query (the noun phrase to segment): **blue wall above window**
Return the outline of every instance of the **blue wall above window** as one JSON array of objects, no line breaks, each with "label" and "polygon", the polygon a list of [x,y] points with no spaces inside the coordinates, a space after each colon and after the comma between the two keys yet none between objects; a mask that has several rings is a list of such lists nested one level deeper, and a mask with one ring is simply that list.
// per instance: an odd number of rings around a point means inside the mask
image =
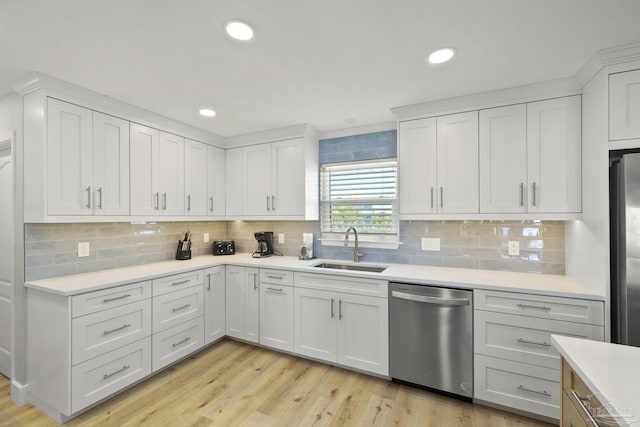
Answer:
[{"label": "blue wall above window", "polygon": [[390,130],[378,132],[328,139],[319,140],[319,164],[377,159],[397,157],[397,130]]}]

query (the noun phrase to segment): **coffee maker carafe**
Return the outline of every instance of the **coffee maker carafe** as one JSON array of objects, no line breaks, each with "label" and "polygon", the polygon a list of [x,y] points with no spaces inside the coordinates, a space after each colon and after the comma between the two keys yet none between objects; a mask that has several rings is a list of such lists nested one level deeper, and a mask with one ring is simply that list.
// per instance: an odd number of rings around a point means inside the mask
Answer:
[{"label": "coffee maker carafe", "polygon": [[266,257],[273,255],[273,247],[272,243],[273,239],[273,232],[255,232],[254,236],[257,241],[257,247],[256,251],[251,255],[255,258]]}]

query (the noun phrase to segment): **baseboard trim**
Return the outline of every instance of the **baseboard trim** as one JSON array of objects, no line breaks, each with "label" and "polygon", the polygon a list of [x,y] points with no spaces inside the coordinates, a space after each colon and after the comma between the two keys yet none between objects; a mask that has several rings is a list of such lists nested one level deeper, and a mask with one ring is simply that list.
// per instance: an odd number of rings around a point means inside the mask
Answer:
[{"label": "baseboard trim", "polygon": [[11,384],[11,388],[10,392],[12,401],[18,406],[23,406],[29,403],[27,398],[28,388],[28,384],[22,384],[12,379]]}]

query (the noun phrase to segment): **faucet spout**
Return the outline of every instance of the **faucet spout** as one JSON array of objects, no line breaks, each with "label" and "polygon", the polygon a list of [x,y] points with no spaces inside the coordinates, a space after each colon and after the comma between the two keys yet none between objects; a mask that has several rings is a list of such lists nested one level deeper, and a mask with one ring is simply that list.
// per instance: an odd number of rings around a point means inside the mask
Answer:
[{"label": "faucet spout", "polygon": [[361,253],[359,253],[359,249],[358,234],[356,228],[352,226],[350,226],[346,231],[345,233],[344,246],[348,246],[349,234],[350,231],[353,231],[354,235],[354,240],[355,238],[353,261],[354,263],[358,263],[360,258],[364,255]]}]

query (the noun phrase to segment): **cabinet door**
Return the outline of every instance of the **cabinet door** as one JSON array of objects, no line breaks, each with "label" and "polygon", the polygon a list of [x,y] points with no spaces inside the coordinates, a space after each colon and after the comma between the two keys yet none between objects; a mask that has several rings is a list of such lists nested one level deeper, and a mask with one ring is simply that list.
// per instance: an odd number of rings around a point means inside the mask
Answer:
[{"label": "cabinet door", "polygon": [[338,294],[338,363],[359,369],[384,375],[388,375],[388,358],[389,352],[388,333],[388,300],[384,298],[378,298],[366,296],[346,294]]},{"label": "cabinet door", "polygon": [[581,212],[581,96],[566,97],[536,102],[527,104],[527,167],[529,187],[528,208],[529,212],[553,213],[558,212]]},{"label": "cabinet door", "polygon": [[401,214],[433,213],[437,212],[436,202],[437,178],[436,164],[437,160],[436,129],[436,118],[428,118],[400,123],[398,144],[399,170],[399,209]]},{"label": "cabinet door", "polygon": [[479,160],[480,182],[480,213],[515,213],[526,212],[525,190],[527,185],[526,166],[526,104],[520,104],[511,106],[481,110],[479,114]]},{"label": "cabinet door", "polygon": [[243,160],[242,169],[243,173],[242,186],[242,195],[243,199],[242,210],[243,215],[268,215],[271,210],[271,144],[262,144],[243,148],[242,152]]},{"label": "cabinet door", "polygon": [[91,110],[53,99],[47,99],[47,138],[48,178],[47,182],[48,194],[48,214],[53,215],[92,215],[92,194],[93,190],[92,175],[92,114]]},{"label": "cabinet door", "polygon": [[244,271],[245,267],[231,266],[226,266],[226,286],[225,299],[226,303],[225,307],[226,313],[226,334],[232,337],[241,338],[245,338],[245,297],[246,289]]},{"label": "cabinet door", "polygon": [[258,343],[260,339],[260,320],[259,303],[260,299],[259,278],[259,272],[258,268],[245,267],[245,284],[246,288],[245,301],[245,322],[246,332],[244,338],[249,341]]},{"label": "cabinet door", "polygon": [[302,288],[294,288],[294,353],[332,362],[337,362],[337,303],[336,293]]},{"label": "cabinet door", "polygon": [[184,161],[185,167],[184,171],[185,181],[185,215],[198,216],[205,216],[207,213],[207,192],[208,154],[207,145],[196,141],[186,140],[184,147],[185,158]]},{"label": "cabinet door", "polygon": [[479,213],[478,161],[478,111],[470,112],[437,117],[437,177],[438,187],[437,196],[439,212],[444,213]]},{"label": "cabinet door", "polygon": [[130,160],[131,164],[130,187],[130,205],[131,215],[155,215],[159,213],[160,203],[158,167],[159,131],[155,129],[143,126],[135,123],[131,123],[130,128]]},{"label": "cabinet door", "polygon": [[93,162],[94,210],[95,215],[129,215],[129,158],[130,148],[129,143],[130,133],[128,121],[93,111]]},{"label": "cabinet door", "polygon": [[208,344],[225,336],[225,288],[226,284],[225,269],[225,265],[213,267],[205,270],[205,344]]},{"label": "cabinet door", "polygon": [[[226,185],[225,150],[210,146],[207,146],[207,215],[214,216],[225,216],[225,191]],[[233,176],[239,175],[239,170],[235,170]]]},{"label": "cabinet door", "polygon": [[616,140],[640,138],[640,70],[635,70],[621,73],[613,74],[609,75],[609,140]]},{"label": "cabinet door", "polygon": [[276,142],[272,144],[272,168],[271,183],[272,187],[271,202],[271,214],[287,216],[293,215],[304,216],[305,212],[305,167],[303,138]]},{"label": "cabinet door", "polygon": [[278,285],[260,282],[260,343],[266,346],[286,351],[293,352],[293,287]]},{"label": "cabinet door", "polygon": [[243,157],[241,148],[229,149],[225,151],[225,158],[226,182],[225,186],[226,190],[225,197],[226,203],[225,210],[227,216],[235,216],[242,215],[243,193]]},{"label": "cabinet door", "polygon": [[184,138],[164,132],[160,132],[158,173],[159,179],[159,190],[161,194],[161,213],[164,215],[184,215]]}]

